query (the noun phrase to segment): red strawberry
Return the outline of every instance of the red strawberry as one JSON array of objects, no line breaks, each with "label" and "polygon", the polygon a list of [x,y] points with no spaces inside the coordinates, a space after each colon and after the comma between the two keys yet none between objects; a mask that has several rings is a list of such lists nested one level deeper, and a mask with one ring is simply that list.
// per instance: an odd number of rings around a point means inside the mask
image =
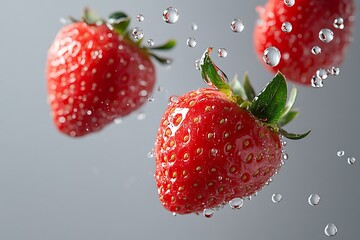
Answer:
[{"label": "red strawberry", "polygon": [[[156,80],[154,66],[149,57],[152,53],[148,49],[139,46],[139,42],[132,42],[126,30],[130,20],[124,13],[115,13],[110,17],[108,22],[92,16],[87,9],[84,21],[73,23],[62,28],[49,49],[46,70],[49,102],[51,107],[53,120],[57,128],[62,132],[73,137],[79,137],[89,133],[98,131],[118,117],[124,116],[132,112],[146,102],[152,91]],[[175,42],[171,41],[163,46],[152,49],[167,49],[173,47]]]},{"label": "red strawberry", "polygon": [[[261,60],[265,49],[271,46],[278,48],[282,56],[280,63],[275,67],[266,66],[270,71],[274,72],[281,71],[288,79],[298,83],[310,85],[312,76],[316,75],[317,69],[330,69],[335,66],[339,66],[344,60],[346,49],[351,40],[354,17],[355,7],[353,0],[297,0],[293,6],[289,7],[281,0],[269,0],[264,8],[259,11],[260,15],[260,19],[255,28],[254,39],[256,51]],[[331,42],[327,43],[322,42],[319,38],[319,32],[323,29],[328,29],[332,31],[334,38]],[[292,24],[292,30],[288,33],[282,31],[282,23],[288,22]],[[333,25],[336,18],[343,18],[343,27],[335,28]],[[318,45],[321,49],[321,53],[317,55],[312,54],[312,48]]]},{"label": "red strawberry", "polygon": [[284,77],[279,73],[256,98],[247,77],[243,88],[238,82],[232,88],[227,83],[225,74],[218,75],[219,70],[211,61],[209,54],[213,49],[209,48],[205,53],[202,59],[202,74],[204,79],[215,88],[192,91],[171,102],[162,119],[155,144],[156,170],[155,176],[157,184],[160,201],[167,210],[180,214],[196,213],[212,208],[218,207],[235,198],[243,198],[251,195],[260,190],[281,165],[282,148],[280,139],[281,134],[289,138],[298,139],[305,137],[308,133],[302,135],[290,134],[279,128],[287,123],[298,114],[290,110],[295,99],[296,90],[292,92],[288,105],[286,105],[287,89]]}]

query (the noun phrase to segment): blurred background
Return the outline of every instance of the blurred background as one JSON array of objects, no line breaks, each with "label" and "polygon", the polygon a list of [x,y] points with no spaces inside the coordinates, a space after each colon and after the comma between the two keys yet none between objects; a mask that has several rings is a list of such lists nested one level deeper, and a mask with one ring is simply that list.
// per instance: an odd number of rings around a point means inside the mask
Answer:
[{"label": "blurred background", "polygon": [[[158,126],[170,95],[180,95],[188,91],[205,86],[193,63],[207,47],[226,48],[228,52],[227,58],[219,58],[214,51],[213,59],[231,78],[236,72],[241,76],[247,70],[257,91],[273,77],[258,60],[254,51],[252,36],[257,17],[255,6],[264,4],[266,0],[242,1],[201,1],[185,0],[179,1],[113,0],[103,1],[77,0],[47,1],[3,0],[0,7],[0,175],[0,239],[9,240],[27,239],[32,240],[47,239],[56,240],[85,239],[89,240],[132,239],[209,239],[245,239],[249,240],[266,239],[272,240],[285,239],[299,240],[308,239],[327,239],[323,229],[329,223],[335,223],[339,232],[333,239],[357,239],[360,222],[360,193],[358,185],[360,181],[359,122],[360,83],[358,75],[360,52],[360,30],[355,26],[354,41],[348,50],[348,54],[338,77],[329,77],[322,89],[299,87],[299,96],[296,104],[301,110],[300,117],[286,128],[293,132],[303,132],[310,128],[314,131],[308,137],[300,142],[288,141],[287,151],[290,157],[272,183],[251,200],[246,200],[242,209],[235,211],[228,207],[216,212],[210,220],[200,215],[173,216],[162,207],[158,199],[154,178],[155,160],[147,157],[153,146]],[[132,17],[132,27],[138,26],[144,30],[145,40],[152,38],[158,44],[174,37],[178,42],[177,48],[167,54],[176,60],[169,68],[156,64],[158,82],[153,94],[155,100],[122,120],[121,124],[113,124],[98,133],[74,140],[59,133],[53,125],[47,100],[44,69],[48,49],[58,30],[63,26],[60,19],[67,16],[80,17],[85,5],[106,16],[114,11],[123,10]],[[176,24],[166,24],[162,18],[162,13],[169,5],[179,9],[180,17]],[[231,21],[237,17],[244,21],[245,29],[240,33],[233,33],[230,28]],[[321,198],[319,206],[309,206],[308,201],[309,194],[318,194]],[[273,203],[271,197],[275,192],[283,195],[281,203]],[[193,36],[198,44],[193,48],[186,46],[186,40]],[[352,165],[347,164],[347,157],[356,157],[359,161]],[[144,22],[136,22],[136,16],[140,13],[144,15]],[[336,156],[339,150],[346,151],[343,157]],[[190,29],[193,22],[199,27],[196,31]],[[360,1],[356,0],[358,13]],[[155,90],[160,86],[162,91]]]}]

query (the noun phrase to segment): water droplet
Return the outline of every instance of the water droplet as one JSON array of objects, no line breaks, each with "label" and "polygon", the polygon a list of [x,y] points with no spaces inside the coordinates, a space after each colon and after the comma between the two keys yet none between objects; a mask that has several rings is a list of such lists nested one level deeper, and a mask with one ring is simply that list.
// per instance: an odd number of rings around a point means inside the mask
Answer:
[{"label": "water droplet", "polygon": [[190,30],[196,31],[198,27],[195,23],[192,23],[190,27],[192,29]]},{"label": "water droplet", "polygon": [[191,37],[189,37],[186,42],[187,45],[192,48],[196,46],[196,42],[195,38]]},{"label": "water droplet", "polygon": [[318,46],[314,46],[311,50],[312,54],[317,55],[321,53],[321,48]]},{"label": "water droplet", "polygon": [[284,4],[288,7],[290,7],[294,6],[295,2],[295,0],[284,0]]},{"label": "water droplet", "polygon": [[144,21],[144,17],[143,14],[138,14],[137,17],[137,21],[142,22]]},{"label": "water droplet", "polygon": [[311,194],[308,199],[308,203],[312,206],[315,206],[319,204],[320,200],[320,196],[317,194]]},{"label": "water droplet", "polygon": [[318,69],[316,73],[317,74],[315,75],[323,80],[325,80],[328,76],[328,71],[325,69]]},{"label": "water droplet", "polygon": [[348,157],[347,161],[349,165],[350,164],[351,165],[355,163],[356,161],[357,160],[353,157]]},{"label": "water droplet", "polygon": [[281,54],[279,50],[275,47],[269,47],[264,50],[263,57],[264,62],[268,65],[272,67],[277,66],[279,63],[281,58]]},{"label": "water droplet", "polygon": [[344,19],[340,17],[338,19],[337,17],[334,21],[333,26],[338,29],[344,29]]},{"label": "water droplet", "polygon": [[322,88],[323,86],[323,81],[320,77],[316,76],[313,76],[311,80],[311,83],[312,87],[317,88]]},{"label": "water droplet", "polygon": [[195,67],[197,70],[201,70],[200,63],[200,59],[197,59],[194,63]]},{"label": "water droplet", "polygon": [[142,29],[138,27],[135,27],[132,32],[132,35],[134,39],[138,40],[142,39],[144,35]]},{"label": "water droplet", "polygon": [[145,119],[146,118],[146,114],[142,112],[141,112],[137,115],[137,119],[140,121]]},{"label": "water droplet", "polygon": [[345,152],[342,150],[341,150],[337,152],[337,156],[340,157],[344,156]]},{"label": "water droplet", "polygon": [[214,210],[210,209],[204,209],[203,212],[203,216],[207,218],[211,218],[214,214]]},{"label": "water droplet", "polygon": [[340,73],[340,68],[336,67],[332,67],[332,68],[328,70],[329,73],[333,75],[338,76]]},{"label": "water droplet", "polygon": [[153,96],[149,96],[151,97],[148,97],[147,101],[150,102],[154,102],[154,100],[155,100]]},{"label": "water droplet", "polygon": [[236,33],[242,32],[244,28],[244,24],[243,21],[238,18],[236,18],[231,22],[230,26],[232,31]]},{"label": "water droplet", "polygon": [[279,203],[282,199],[283,198],[281,194],[279,193],[274,193],[272,196],[272,201],[275,203]]},{"label": "water droplet", "polygon": [[218,150],[214,148],[212,149],[211,150],[211,154],[212,156],[216,156],[216,155],[218,152]]},{"label": "water droplet", "polygon": [[118,117],[120,118],[116,118],[113,120],[115,124],[121,124],[122,122],[122,118]]},{"label": "water droplet", "polygon": [[289,156],[288,155],[288,154],[284,152],[282,155],[282,159],[285,160],[287,160]]},{"label": "water droplet", "polygon": [[87,112],[87,115],[91,115],[92,113],[91,109],[90,111],[89,109]]},{"label": "water droplet", "polygon": [[227,54],[227,50],[225,48],[221,48],[219,49],[218,50],[218,56],[222,58],[226,58],[228,53]]},{"label": "water droplet", "polygon": [[177,216],[177,213],[175,212],[172,213],[173,216]]},{"label": "water droplet", "polygon": [[178,101],[178,97],[176,96],[171,96],[169,99],[169,104],[172,103],[177,103]]},{"label": "water droplet", "polygon": [[155,156],[155,154],[154,149],[151,149],[151,150],[147,155],[148,158],[154,158]]},{"label": "water droplet", "polygon": [[163,14],[163,18],[166,23],[173,24],[177,22],[179,18],[179,14],[177,9],[172,7],[168,7],[168,8],[164,10]]},{"label": "water droplet", "polygon": [[230,202],[229,200],[229,205],[231,208],[232,209],[240,209],[243,205],[243,199],[239,198],[236,198],[232,199]]},{"label": "water droplet", "polygon": [[333,236],[335,236],[336,235],[338,231],[336,226],[334,225],[336,224],[330,223],[328,224],[327,224],[324,230],[325,234],[330,237]]},{"label": "water droplet", "polygon": [[284,148],[287,144],[287,142],[285,141],[281,141],[281,144]]},{"label": "water droplet", "polygon": [[152,39],[148,39],[147,43],[149,44],[147,45],[151,47],[154,46],[154,40]]},{"label": "water droplet", "polygon": [[285,22],[282,24],[282,28],[281,26],[282,31],[288,33],[292,31],[292,24],[289,22]]},{"label": "water droplet", "polygon": [[319,39],[325,43],[328,43],[332,41],[334,37],[334,36],[333,32],[329,29],[321,29],[319,33]]}]

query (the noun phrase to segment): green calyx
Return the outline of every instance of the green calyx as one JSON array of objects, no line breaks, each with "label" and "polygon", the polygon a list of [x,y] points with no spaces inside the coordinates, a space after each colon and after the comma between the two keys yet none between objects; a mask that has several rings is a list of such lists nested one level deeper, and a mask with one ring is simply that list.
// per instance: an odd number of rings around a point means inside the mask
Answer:
[{"label": "green calyx", "polygon": [[[82,21],[89,25],[95,25],[97,26],[105,24],[112,30],[118,34],[122,36],[129,41],[133,42],[145,53],[155,58],[159,63],[169,65],[167,64],[172,64],[173,60],[169,58],[159,56],[153,52],[156,51],[163,51],[170,50],[176,46],[176,41],[172,39],[161,45],[148,47],[146,46],[141,46],[142,40],[143,38],[137,40],[131,37],[131,30],[128,29],[129,25],[130,25],[131,19],[126,13],[118,11],[113,13],[106,19],[101,18],[101,16],[94,11],[89,9],[90,8],[85,8],[83,14]],[[68,18],[73,22],[79,22],[79,21],[71,17]]]},{"label": "green calyx", "polygon": [[301,139],[307,136],[311,132],[309,131],[303,134],[297,134],[289,133],[281,128],[293,120],[298,116],[299,112],[293,109],[297,94],[296,88],[292,89],[288,98],[286,81],[285,77],[282,73],[278,72],[274,77],[262,90],[257,96],[251,84],[247,73],[245,73],[243,84],[239,81],[236,74],[233,80],[230,83],[224,72],[223,72],[211,61],[210,54],[213,48],[209,47],[204,53],[200,61],[201,76],[207,84],[225,93],[238,104],[241,108],[245,108],[264,124],[272,129],[281,133],[285,137],[291,139]]}]

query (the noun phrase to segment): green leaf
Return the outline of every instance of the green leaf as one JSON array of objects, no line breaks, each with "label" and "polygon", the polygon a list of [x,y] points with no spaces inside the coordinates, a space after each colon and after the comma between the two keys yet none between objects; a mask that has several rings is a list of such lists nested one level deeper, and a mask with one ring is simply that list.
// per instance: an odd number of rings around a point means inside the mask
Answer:
[{"label": "green leaf", "polygon": [[254,99],[256,95],[254,90],[250,82],[247,71],[244,76],[243,85],[246,95],[248,100],[251,101]]},{"label": "green leaf", "polygon": [[130,17],[128,17],[128,15],[123,12],[113,12],[108,18],[108,23],[113,27],[115,32],[119,34],[123,34],[127,31],[126,30],[130,23]]},{"label": "green leaf", "polygon": [[149,49],[154,50],[168,50],[174,48],[176,45],[176,40],[172,40],[174,39],[170,40],[164,44],[158,46],[150,47],[149,48]]},{"label": "green leaf", "polygon": [[290,139],[294,140],[298,140],[303,138],[307,136],[311,131],[310,129],[308,132],[307,132],[303,134],[297,134],[289,133],[283,129],[280,128],[279,130],[282,135],[287,138]]},{"label": "green leaf", "polygon": [[297,111],[289,111],[288,113],[284,115],[279,119],[278,124],[277,122],[278,127],[282,127],[288,124],[289,123],[298,116],[299,112]]},{"label": "green leaf", "polygon": [[148,53],[153,57],[161,64],[165,65],[169,65],[174,62],[173,61],[173,60],[169,58],[161,57],[153,53]]},{"label": "green leaf", "polygon": [[210,54],[213,48],[209,47],[204,53],[200,61],[200,65],[201,73],[203,80],[210,86],[217,88],[217,89],[226,93],[229,94],[231,90],[230,89],[229,82],[227,77],[224,72],[219,69],[212,61],[210,57]]},{"label": "green leaf", "polygon": [[252,114],[256,117],[262,121],[270,124],[275,123],[278,121],[284,111],[286,103],[287,95],[287,88],[286,81],[284,75],[278,72],[275,77],[271,80],[259,94],[253,99],[251,107],[249,109]]},{"label": "green leaf", "polygon": [[94,11],[86,7],[85,9],[84,7],[84,12],[83,21],[88,24],[98,24],[103,22],[100,15]]},{"label": "green leaf", "polygon": [[231,88],[233,93],[235,96],[239,96],[243,99],[246,100],[247,98],[244,87],[242,85],[238,78],[238,74],[235,74],[233,79],[230,83]]},{"label": "green leaf", "polygon": [[288,102],[287,101],[283,114],[282,112],[282,117],[286,115],[292,108],[296,100],[297,94],[297,89],[294,87],[293,87],[290,94]]}]

